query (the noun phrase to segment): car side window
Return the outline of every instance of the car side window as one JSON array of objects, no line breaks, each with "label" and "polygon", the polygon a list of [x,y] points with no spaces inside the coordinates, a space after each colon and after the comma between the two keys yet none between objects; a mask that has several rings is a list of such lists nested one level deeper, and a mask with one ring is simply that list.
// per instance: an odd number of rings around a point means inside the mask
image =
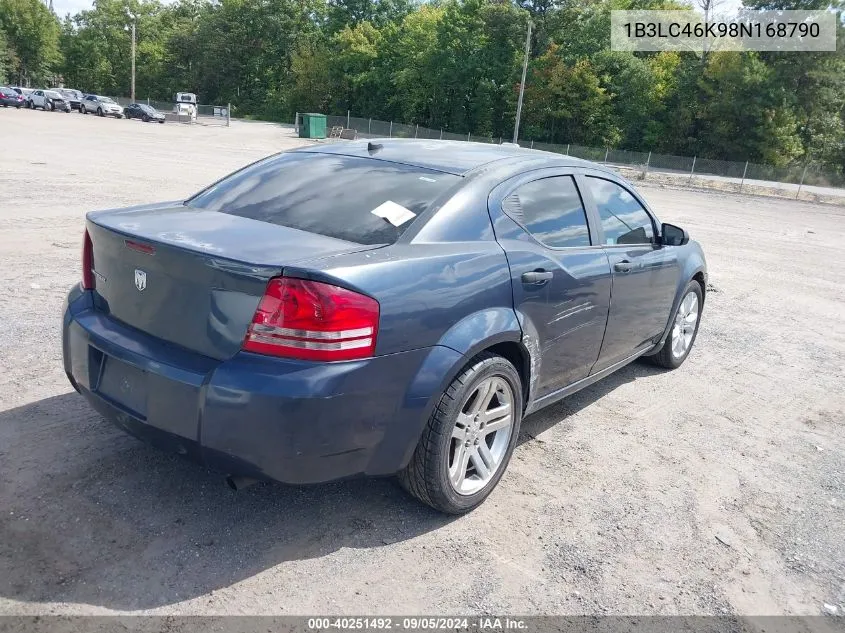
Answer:
[{"label": "car side window", "polygon": [[505,213],[522,224],[538,241],[551,248],[581,247],[590,245],[589,229],[583,203],[573,177],[569,176],[555,176],[530,182],[520,186],[503,201],[502,206]]},{"label": "car side window", "polygon": [[606,245],[627,244],[648,244],[654,242],[654,229],[651,217],[648,213],[631,193],[623,187],[611,181],[594,177],[587,177],[586,179],[598,210],[604,233]]}]

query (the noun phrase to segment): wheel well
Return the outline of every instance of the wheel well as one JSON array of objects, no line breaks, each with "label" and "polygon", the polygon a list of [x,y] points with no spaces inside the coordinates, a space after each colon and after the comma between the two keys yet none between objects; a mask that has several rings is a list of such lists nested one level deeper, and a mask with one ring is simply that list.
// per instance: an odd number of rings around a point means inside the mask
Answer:
[{"label": "wheel well", "polygon": [[693,276],[693,280],[697,282],[701,286],[702,298],[703,300],[706,293],[706,285],[704,276],[703,272],[699,271]]},{"label": "wheel well", "polygon": [[507,360],[516,368],[521,380],[523,397],[523,407],[527,403],[530,381],[530,364],[527,352],[523,346],[516,342],[504,342],[489,347],[485,351],[501,356]]}]

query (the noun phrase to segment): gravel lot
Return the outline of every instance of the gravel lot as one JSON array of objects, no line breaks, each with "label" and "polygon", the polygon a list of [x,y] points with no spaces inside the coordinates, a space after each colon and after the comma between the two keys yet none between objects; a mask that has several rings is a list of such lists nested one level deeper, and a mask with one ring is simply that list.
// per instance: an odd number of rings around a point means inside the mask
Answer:
[{"label": "gravel lot", "polygon": [[707,252],[712,283],[696,348],[682,369],[667,373],[639,363],[524,421],[522,442],[500,486],[482,507],[461,519],[442,517],[407,497],[392,480],[358,481],[301,489],[267,484],[234,493],[219,475],[147,447],[103,422],[71,389],[60,367],[59,312],[64,293],[78,278],[83,215],[87,210],[182,197],[249,161],[297,144],[291,130],[260,123],[233,122],[232,128],[155,125],[69,114],[0,110],[0,331],[0,613],[418,614],[429,613],[819,614],[845,608],[845,379],[845,286],[840,265],[845,259],[845,209],[782,200],[663,188],[643,188],[661,218],[685,226]]}]

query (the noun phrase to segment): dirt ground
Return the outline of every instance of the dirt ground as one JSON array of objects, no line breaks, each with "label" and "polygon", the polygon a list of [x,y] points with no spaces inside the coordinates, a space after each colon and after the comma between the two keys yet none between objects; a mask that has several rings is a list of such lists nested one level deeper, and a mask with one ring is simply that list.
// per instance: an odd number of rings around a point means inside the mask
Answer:
[{"label": "dirt ground", "polygon": [[682,369],[669,373],[638,363],[524,421],[522,441],[499,487],[484,505],[466,517],[446,518],[408,498],[392,480],[357,481],[307,488],[262,485],[234,493],[220,475],[147,447],[108,425],[73,392],[62,371],[58,320],[65,291],[79,279],[83,216],[87,210],[182,197],[249,161],[298,143],[289,130],[267,124],[236,122],[229,128],[158,125],[69,114],[0,110],[0,421],[0,613],[321,614],[819,614],[845,611],[845,309],[845,209],[782,200],[646,186],[642,189],[661,217],[686,227],[707,253],[712,282],[696,347]]}]

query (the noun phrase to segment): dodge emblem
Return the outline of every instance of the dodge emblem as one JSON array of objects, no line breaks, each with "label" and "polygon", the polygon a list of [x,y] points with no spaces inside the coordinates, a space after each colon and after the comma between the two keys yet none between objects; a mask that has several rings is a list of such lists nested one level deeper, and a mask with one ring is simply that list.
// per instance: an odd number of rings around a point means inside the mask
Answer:
[{"label": "dodge emblem", "polygon": [[147,277],[144,271],[139,269],[135,269],[134,277],[135,281],[135,285],[138,290],[142,291],[146,288],[147,282]]}]

